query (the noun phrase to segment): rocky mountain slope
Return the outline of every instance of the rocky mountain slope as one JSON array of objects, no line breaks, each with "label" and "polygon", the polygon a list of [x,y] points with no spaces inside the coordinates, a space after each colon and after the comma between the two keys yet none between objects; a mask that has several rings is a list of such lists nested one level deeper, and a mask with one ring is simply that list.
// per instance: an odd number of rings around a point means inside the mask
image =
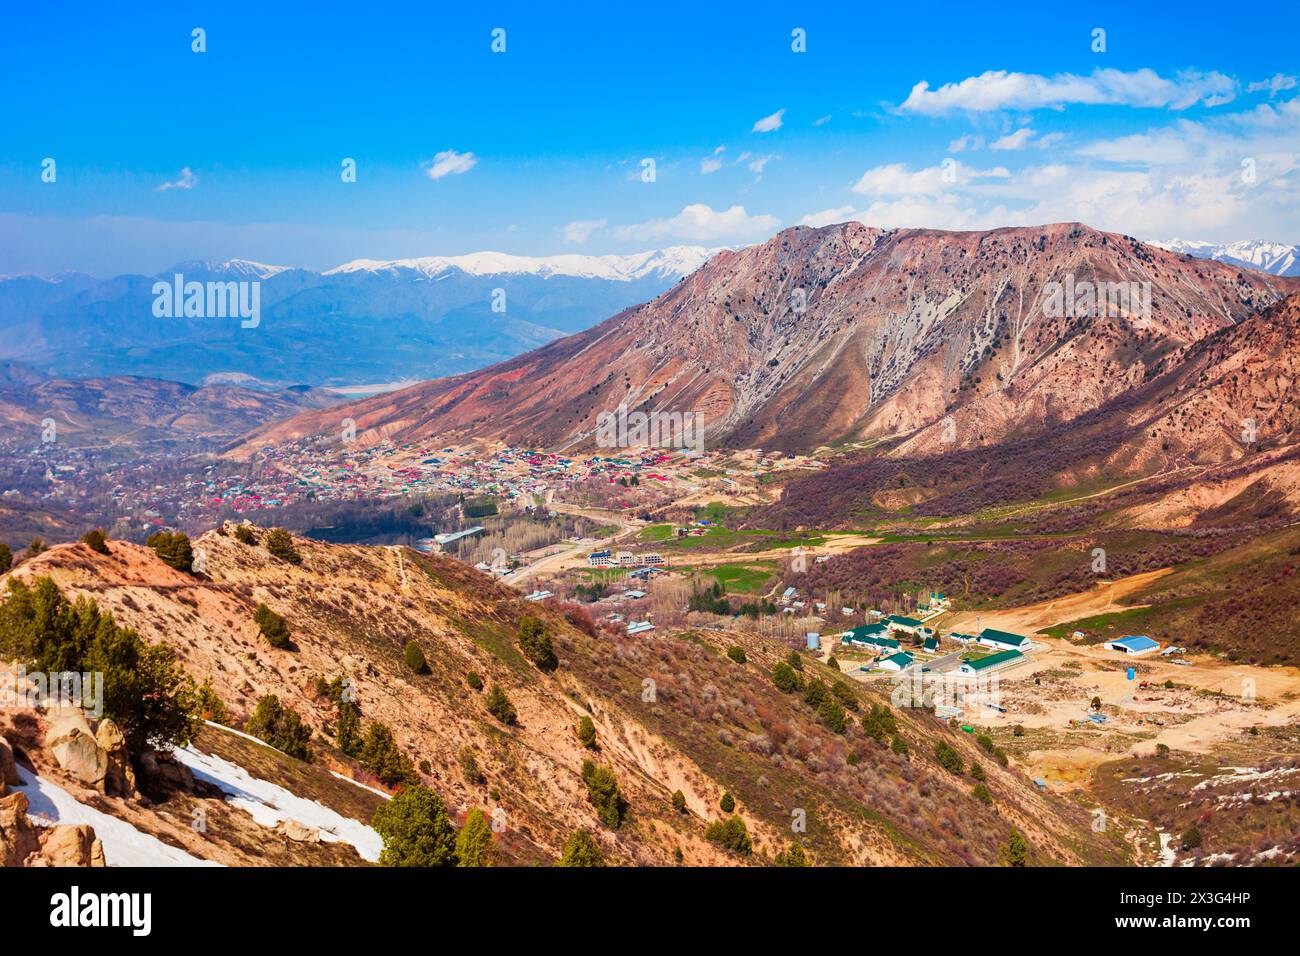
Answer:
[{"label": "rocky mountain slope", "polygon": [[[346,409],[367,438],[492,437],[532,446],[571,448],[593,445],[597,416],[626,404],[631,411],[700,412],[710,443],[794,450],[860,438],[912,435],[904,454],[943,443],[983,446],[1077,418],[1136,387],[1166,355],[1230,326],[1300,287],[1299,282],[1170,252],[1075,223],[975,232],[876,229],[850,223],[815,229],[799,226],[760,245],[721,253],[667,293],[590,329],[479,372],[430,382],[352,405]],[[338,415],[305,415],[255,432],[241,448],[336,429]]]},{"label": "rocky mountain slope", "polygon": [[[578,612],[533,604],[462,564],[405,550],[332,545],[294,538],[302,563],[290,564],[222,529],[199,537],[206,574],[175,572],[144,548],[112,540],[108,556],[79,544],[61,545],[23,563],[10,573],[28,581],[48,574],[68,597],[88,596],[150,641],[167,641],[195,677],[209,677],[236,720],[270,692],[300,711],[314,733],[317,763],[353,775],[357,768],[333,746],[335,709],[318,682],[352,677],[363,721],[382,721],[455,816],[475,807],[503,811],[497,844],[506,863],[552,862],[575,827],[591,830],[611,863],[686,864],[762,863],[798,839],[819,863],[997,865],[1013,827],[1026,836],[1033,862],[1079,865],[1124,861],[1119,838],[1091,833],[1084,809],[1037,790],[1014,765],[1005,768],[963,735],[920,711],[891,708],[900,746],[871,739],[863,729],[869,705],[889,703],[863,688],[855,693],[860,710],[846,734],[832,733],[800,696],[777,691],[768,674],[787,649],[757,636],[737,635],[748,662],[736,664],[713,632],[627,636],[595,628]],[[580,770],[588,758],[612,769],[627,804],[626,818],[617,829],[602,824],[588,798]],[[718,803],[729,790],[755,842],[754,856],[731,854],[703,836],[708,823],[724,817]],[[559,668],[544,673],[523,656],[516,636],[527,612],[540,615],[555,646]],[[977,760],[987,773],[991,805],[973,797],[971,777],[941,768],[934,748],[943,742],[964,764]],[[269,647],[252,616],[259,602],[285,616],[294,647]],[[493,687],[504,689],[518,714],[510,725],[489,714],[483,695]],[[429,667],[422,675],[403,665],[403,647],[412,640],[422,648]],[[596,726],[596,750],[581,744],[574,729],[585,714]],[[805,675],[831,677],[825,666],[805,658]],[[467,684],[470,671],[482,676],[484,691]],[[686,797],[680,812],[670,798],[677,789]],[[477,769],[467,772],[464,754],[472,754]],[[806,833],[791,829],[795,820],[806,820]]]}]

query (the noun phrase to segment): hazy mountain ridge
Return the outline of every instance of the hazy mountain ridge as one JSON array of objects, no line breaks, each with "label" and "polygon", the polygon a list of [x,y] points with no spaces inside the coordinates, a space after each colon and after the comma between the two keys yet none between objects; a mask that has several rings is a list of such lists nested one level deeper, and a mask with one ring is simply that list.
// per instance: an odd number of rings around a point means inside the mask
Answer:
[{"label": "hazy mountain ridge", "polygon": [[[628,306],[654,297],[710,256],[700,247],[675,247],[627,256],[566,256],[531,258],[488,253],[457,257],[350,263],[322,273],[237,259],[220,262],[183,262],[154,276],[124,275],[105,280],[71,272],[48,278],[21,275],[0,281],[0,358],[18,359],[58,377],[81,377],[130,374],[197,383],[213,375],[240,374],[274,384],[352,385],[434,377],[482,367],[589,326]],[[172,281],[178,272],[188,281],[258,281],[261,313],[256,328],[242,328],[238,319],[155,317],[153,284]]]}]

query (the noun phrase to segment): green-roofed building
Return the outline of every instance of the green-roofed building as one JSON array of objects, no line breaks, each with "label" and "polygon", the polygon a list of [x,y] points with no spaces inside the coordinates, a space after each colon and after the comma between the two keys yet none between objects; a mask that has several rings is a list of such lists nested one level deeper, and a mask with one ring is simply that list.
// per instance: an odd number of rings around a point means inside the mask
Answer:
[{"label": "green-roofed building", "polygon": [[901,646],[899,642],[889,637],[889,630],[882,624],[871,624],[856,628],[841,635],[840,640],[841,644],[851,647],[856,646],[878,650],[898,650]]},{"label": "green-roofed building", "polygon": [[977,638],[977,644],[1001,650],[1010,650],[1023,651],[1029,642],[1028,638],[1008,632],[990,628],[984,628]]},{"label": "green-roofed building", "polygon": [[965,675],[974,675],[989,672],[1025,659],[1024,655],[1018,651],[1008,650],[986,656],[975,660],[963,661],[958,672]]},{"label": "green-roofed building", "polygon": [[914,618],[898,615],[890,615],[884,619],[883,624],[892,629],[904,631],[910,633],[915,633],[923,626],[923,622]]},{"label": "green-roofed building", "polygon": [[905,670],[913,665],[914,659],[911,655],[905,652],[900,652],[877,661],[876,665],[879,669],[893,671],[900,671]]}]

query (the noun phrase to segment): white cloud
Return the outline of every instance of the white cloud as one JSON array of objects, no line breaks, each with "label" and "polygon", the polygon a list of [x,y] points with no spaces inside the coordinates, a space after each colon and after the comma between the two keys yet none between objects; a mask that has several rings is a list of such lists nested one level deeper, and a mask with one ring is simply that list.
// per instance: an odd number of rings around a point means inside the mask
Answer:
[{"label": "white cloud", "polygon": [[160,192],[176,189],[190,190],[199,182],[199,178],[193,173],[189,167],[183,167],[178,178],[174,181],[164,182],[155,189]]},{"label": "white cloud", "polygon": [[968,149],[978,149],[983,147],[984,143],[983,137],[971,134],[966,134],[951,141],[948,145],[946,151],[950,153],[956,153],[965,151]]},{"label": "white cloud", "polygon": [[831,113],[813,120],[812,126],[817,127],[824,125],[830,121],[832,117]]},{"label": "white cloud", "polygon": [[715,210],[706,204],[697,203],[685,206],[680,213],[670,218],[654,219],[643,223],[623,226],[614,231],[619,240],[655,241],[671,238],[701,241],[754,238],[774,234],[781,222],[772,215],[749,215],[743,206],[734,205],[724,210]]},{"label": "white cloud", "polygon": [[602,219],[594,220],[579,220],[568,223],[561,228],[563,242],[571,244],[583,244],[596,232],[604,228],[607,224],[607,220]]},{"label": "white cloud", "polygon": [[746,166],[749,170],[757,175],[761,176],[767,164],[774,159],[779,158],[773,154],[769,154],[754,159]]},{"label": "white cloud", "polygon": [[1061,107],[1071,104],[1102,104],[1182,110],[1197,104],[1215,106],[1229,102],[1235,97],[1238,85],[1236,80],[1217,72],[1182,71],[1170,80],[1147,68],[1127,72],[1110,68],[1096,70],[1089,77],[1065,73],[1052,76],[1003,71],[990,71],[933,89],[927,81],[918,82],[897,110],[925,115],[942,115],[955,110],[982,112],[1001,110],[1030,110]]},{"label": "white cloud", "polygon": [[1035,133],[1031,127],[1022,127],[1014,132],[1000,138],[991,143],[989,149],[997,151],[1017,151],[1025,149],[1029,144]]},{"label": "white cloud", "polygon": [[1011,174],[1003,166],[979,170],[949,159],[943,164],[913,171],[903,163],[889,164],[868,169],[852,187],[853,192],[866,195],[889,196],[915,196],[939,194],[975,179],[1007,179]]},{"label": "white cloud", "polygon": [[809,226],[818,227],[848,221],[855,218],[855,209],[851,204],[808,214],[801,218],[800,224]]},{"label": "white cloud", "polygon": [[1268,91],[1271,97],[1279,93],[1297,88],[1297,77],[1278,73],[1268,80],[1250,83],[1247,87],[1247,93],[1253,93],[1263,91]]},{"label": "white cloud", "polygon": [[426,166],[426,171],[430,179],[435,181],[449,175],[458,175],[466,173],[477,164],[477,159],[472,152],[459,153],[454,148],[436,153],[433,161]]},{"label": "white cloud", "polygon": [[783,124],[783,116],[787,109],[783,108],[774,113],[757,121],[752,128],[752,132],[770,132],[779,129]]},{"label": "white cloud", "polygon": [[715,157],[709,157],[702,160],[700,164],[700,173],[706,175],[713,173],[721,169],[723,165],[723,161],[719,158]]}]

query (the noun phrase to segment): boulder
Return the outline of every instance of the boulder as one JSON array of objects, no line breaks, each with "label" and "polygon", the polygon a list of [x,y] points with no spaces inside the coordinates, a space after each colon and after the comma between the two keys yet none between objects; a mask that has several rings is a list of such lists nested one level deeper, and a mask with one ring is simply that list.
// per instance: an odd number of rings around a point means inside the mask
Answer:
[{"label": "boulder", "polygon": [[76,708],[63,708],[49,716],[45,738],[46,748],[50,751],[61,768],[83,783],[102,792],[110,764],[109,756],[98,743],[84,714]]},{"label": "boulder", "polygon": [[282,820],[277,826],[276,829],[294,842],[318,844],[322,842],[319,831],[314,828],[305,825],[291,819]]},{"label": "boulder", "polygon": [[52,867],[88,867],[96,865],[94,861],[98,858],[100,866],[104,865],[102,843],[98,840],[92,827],[88,824],[70,825],[56,825],[46,831],[39,855]]},{"label": "boulder", "polygon": [[108,756],[108,767],[105,777],[105,790],[106,794],[130,798],[135,794],[136,786],[135,776],[126,747],[125,738],[118,726],[109,718],[104,718],[98,724],[95,735],[96,743]]},{"label": "boulder", "polygon": [[16,786],[21,785],[21,779],[18,773],[12,749],[7,740],[0,736],[0,797],[6,793],[6,786]]},{"label": "boulder", "polygon": [[157,751],[148,751],[140,758],[140,769],[143,775],[150,780],[167,788],[194,791],[194,778],[189,768],[170,755]]},{"label": "boulder", "polygon": [[23,866],[28,858],[40,850],[39,831],[26,816],[29,803],[26,793],[16,792],[0,799],[0,866],[9,867]]}]

